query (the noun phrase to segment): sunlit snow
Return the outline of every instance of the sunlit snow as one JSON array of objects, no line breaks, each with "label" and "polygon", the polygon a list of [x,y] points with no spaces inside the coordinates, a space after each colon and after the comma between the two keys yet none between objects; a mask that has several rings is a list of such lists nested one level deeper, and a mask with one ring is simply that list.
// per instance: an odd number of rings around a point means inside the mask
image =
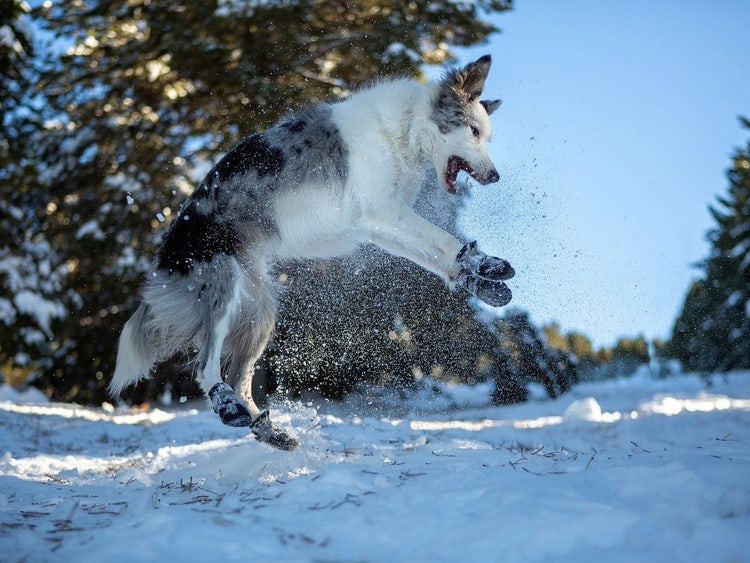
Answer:
[{"label": "sunlit snow", "polygon": [[750,518],[750,372],[704,377],[684,375],[654,380],[645,369],[632,377],[578,385],[561,398],[503,407],[489,407],[490,386],[444,386],[439,396],[413,396],[400,404],[382,395],[377,406],[353,398],[343,403],[294,402],[273,404],[272,415],[279,424],[292,428],[302,444],[297,452],[282,452],[256,442],[246,432],[222,426],[203,402],[144,410],[37,402],[41,395],[0,386],[0,550],[9,561],[457,561],[748,561],[747,534]]}]

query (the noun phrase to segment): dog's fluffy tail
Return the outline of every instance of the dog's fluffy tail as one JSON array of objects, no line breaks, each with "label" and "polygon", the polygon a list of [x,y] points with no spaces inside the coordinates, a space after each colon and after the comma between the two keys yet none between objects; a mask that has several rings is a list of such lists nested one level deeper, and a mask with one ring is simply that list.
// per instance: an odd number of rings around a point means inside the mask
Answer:
[{"label": "dog's fluffy tail", "polygon": [[148,310],[148,305],[142,303],[133,315],[126,323],[120,336],[117,357],[115,372],[109,387],[110,394],[115,398],[119,396],[125,388],[149,376],[151,369],[157,358],[157,353],[149,343],[147,337],[146,323]]}]

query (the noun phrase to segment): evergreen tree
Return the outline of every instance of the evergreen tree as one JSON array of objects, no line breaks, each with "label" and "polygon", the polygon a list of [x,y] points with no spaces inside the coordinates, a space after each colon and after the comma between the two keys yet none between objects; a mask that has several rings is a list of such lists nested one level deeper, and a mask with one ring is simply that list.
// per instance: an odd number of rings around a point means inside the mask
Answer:
[{"label": "evergreen tree", "polygon": [[554,349],[570,353],[576,358],[578,362],[597,362],[598,356],[589,337],[581,333],[574,331],[562,333],[559,323],[554,322],[542,327],[547,344]]},{"label": "evergreen tree", "polygon": [[[34,104],[32,121],[9,131],[8,142],[16,153],[2,157],[15,163],[14,168],[0,172],[3,222],[18,221],[8,238],[29,243],[0,244],[4,257],[14,253],[40,275],[35,294],[47,298],[47,317],[7,316],[0,337],[4,358],[33,365],[37,383],[55,398],[97,402],[106,398],[104,388],[113,369],[118,332],[138,298],[138,292],[165,226],[208,167],[243,136],[265,127],[287,112],[309,102],[335,99],[374,77],[398,74],[419,77],[421,65],[441,63],[451,58],[449,47],[479,43],[495,30],[481,14],[508,9],[510,2],[491,0],[470,3],[428,2],[217,1],[177,3],[166,1],[86,0],[78,2],[46,1],[34,13],[38,25],[54,38],[37,65],[39,73],[28,85],[17,81],[23,99]],[[22,286],[0,272],[4,310],[18,306]],[[174,368],[166,366],[157,378],[131,395],[137,401],[153,396]],[[18,356],[18,337],[29,323],[39,325],[33,338],[39,345]],[[186,375],[176,391],[189,393],[193,387]]]},{"label": "evergreen tree", "polygon": [[543,330],[547,344],[553,349],[569,357],[569,361],[575,365],[577,378],[581,380],[594,379],[599,377],[606,355],[611,361],[611,351],[604,348],[595,350],[592,342],[588,336],[579,332],[571,331],[563,334],[557,322],[543,327]]},{"label": "evergreen tree", "polygon": [[39,103],[25,94],[38,77],[38,67],[34,58],[33,37],[26,3],[18,0],[0,0],[0,254],[0,370],[10,383],[21,384],[30,373],[49,367],[58,347],[53,334],[66,311],[60,293],[66,272],[64,262],[45,237],[46,219],[49,212],[40,177],[40,166],[30,154],[35,147],[34,136],[44,125],[38,114]]},{"label": "evergreen tree", "polygon": [[[675,323],[671,341],[664,352],[680,360],[686,368],[701,371],[722,371],[750,367],[750,142],[743,148],[737,149],[733,157],[733,165],[726,175],[729,182],[728,195],[718,198],[718,204],[708,207],[717,225],[707,235],[712,249],[703,266],[705,277],[693,283],[687,295],[682,311]],[[750,121],[741,118],[743,126],[750,129]]]},{"label": "evergreen tree", "polygon": [[[22,102],[24,88],[28,81],[28,65],[33,52],[32,44],[33,40],[26,17],[28,10],[26,3],[21,0],[0,0],[0,115],[4,118]],[[4,146],[9,142],[7,138],[2,141]]]},{"label": "evergreen tree", "polygon": [[591,363],[596,363],[598,360],[598,354],[594,349],[593,344],[587,335],[577,332],[570,332],[566,335],[567,345],[567,350],[571,352],[580,362]]},{"label": "evergreen tree", "polygon": [[612,359],[626,359],[638,364],[648,363],[650,361],[649,346],[643,334],[636,337],[619,337],[612,352]]},{"label": "evergreen tree", "polygon": [[[496,322],[496,330],[504,358],[501,364],[504,368],[498,375],[500,381],[507,380],[514,381],[522,385],[528,382],[541,383],[550,397],[556,397],[565,392],[578,380],[577,360],[570,353],[550,346],[544,336],[531,322],[527,313],[512,309],[500,320]],[[496,402],[503,402],[504,396],[495,397]]]}]

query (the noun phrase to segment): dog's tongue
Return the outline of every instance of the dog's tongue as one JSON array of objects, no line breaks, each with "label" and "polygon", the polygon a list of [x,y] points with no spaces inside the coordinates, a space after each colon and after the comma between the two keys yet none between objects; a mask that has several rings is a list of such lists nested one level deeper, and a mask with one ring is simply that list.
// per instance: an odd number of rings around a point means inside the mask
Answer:
[{"label": "dog's tongue", "polygon": [[459,170],[459,164],[458,160],[454,157],[449,159],[446,174],[446,182],[448,186],[448,191],[451,193],[456,193],[456,182]]}]

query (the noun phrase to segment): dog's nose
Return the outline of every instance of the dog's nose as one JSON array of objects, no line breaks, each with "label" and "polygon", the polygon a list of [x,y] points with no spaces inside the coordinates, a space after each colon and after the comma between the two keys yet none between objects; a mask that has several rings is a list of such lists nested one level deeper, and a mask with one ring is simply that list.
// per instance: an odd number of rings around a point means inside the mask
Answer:
[{"label": "dog's nose", "polygon": [[484,185],[485,184],[490,184],[495,183],[499,181],[500,177],[496,169],[492,169],[488,174],[485,179]]}]

